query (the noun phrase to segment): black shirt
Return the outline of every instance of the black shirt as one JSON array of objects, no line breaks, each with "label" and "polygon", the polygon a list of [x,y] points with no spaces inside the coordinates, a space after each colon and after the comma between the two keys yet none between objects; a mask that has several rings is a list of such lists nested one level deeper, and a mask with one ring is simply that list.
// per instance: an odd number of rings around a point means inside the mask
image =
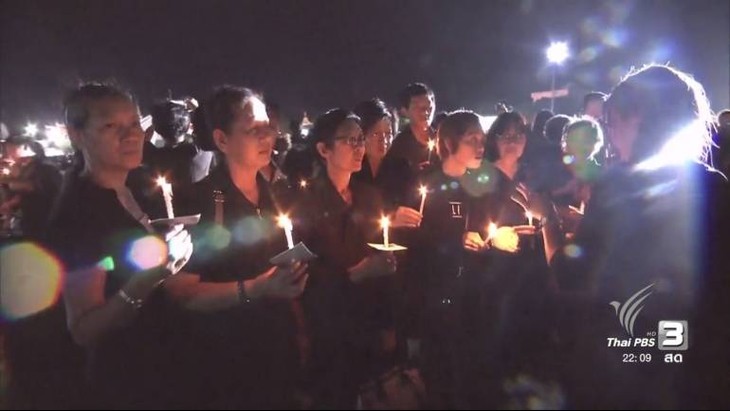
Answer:
[{"label": "black shirt", "polygon": [[[607,173],[595,186],[584,217],[572,242],[554,256],[553,266],[560,282],[561,290],[583,296],[575,304],[577,326],[573,337],[576,344],[571,354],[578,366],[574,372],[581,377],[575,389],[587,406],[597,403],[613,407],[638,406],[646,407],[727,406],[727,391],[730,385],[727,375],[728,313],[728,233],[730,229],[728,184],[723,178],[699,165],[670,167],[650,172],[637,172],[626,166],[619,166]],[[623,350],[606,348],[608,337],[628,338],[629,332],[623,329],[616,310],[609,303],[627,304],[630,297],[650,285],[651,291],[634,323],[635,336],[645,336],[647,332],[657,331],[658,320],[688,320],[689,351],[685,351],[685,365],[665,364],[663,357],[639,367],[618,367]],[[602,387],[599,396],[585,385]],[[650,350],[659,356],[665,352]]]},{"label": "black shirt", "polygon": [[171,147],[167,146],[159,148],[148,142],[145,143],[144,152],[144,164],[148,167],[155,173],[165,176],[169,182],[175,187],[179,187],[192,184],[201,180],[208,175],[213,157],[213,153],[201,150],[193,143],[188,141]]},{"label": "black shirt", "polygon": [[353,408],[357,385],[383,371],[382,353],[377,350],[380,345],[380,331],[392,325],[390,291],[392,287],[392,276],[368,279],[358,284],[351,283],[347,270],[374,252],[366,243],[382,243],[382,233],[378,224],[383,211],[379,193],[369,185],[351,180],[352,205],[348,205],[339,194],[327,176],[321,176],[313,181],[298,199],[294,222],[295,232],[303,238],[306,244],[319,258],[310,265],[310,279],[303,299],[312,341],[312,365],[311,370],[317,406]]},{"label": "black shirt", "polygon": [[[281,408],[291,406],[292,388],[298,376],[298,362],[295,338],[297,329],[294,320],[291,300],[266,299],[243,304],[221,312],[193,315],[194,328],[192,353],[198,358],[198,367],[201,372],[199,385],[204,399],[203,407]],[[276,225],[276,218],[279,212],[265,179],[259,174],[257,180],[260,198],[258,204],[252,204],[232,182],[227,168],[223,163],[203,180],[193,186],[191,191],[178,196],[182,208],[186,214],[202,213],[201,222],[191,230],[195,251],[186,271],[199,274],[203,282],[229,282],[254,278],[271,268],[270,259],[287,248],[284,231]],[[216,190],[222,194],[222,225],[216,223]]]},{"label": "black shirt", "polygon": [[384,196],[388,206],[394,208],[408,203],[411,192],[417,188],[416,183],[420,172],[438,165],[440,161],[435,148],[429,157],[429,147],[420,143],[415,137],[410,127],[398,134],[383,160],[380,172]]},{"label": "black shirt", "polygon": [[[73,283],[75,271],[99,266],[106,267],[105,298],[110,298],[121,289],[131,276],[141,271],[132,258],[136,242],[151,235],[121,204],[114,190],[102,188],[88,178],[72,171],[66,177],[62,191],[54,210],[48,230],[47,243],[58,255],[63,263],[69,276],[68,281]],[[134,322],[128,327],[111,332],[89,350],[89,376],[96,396],[104,406],[122,407],[163,406],[169,398],[172,370],[178,370],[184,359],[177,357],[176,321],[171,321],[170,309],[159,290],[145,302]]]}]

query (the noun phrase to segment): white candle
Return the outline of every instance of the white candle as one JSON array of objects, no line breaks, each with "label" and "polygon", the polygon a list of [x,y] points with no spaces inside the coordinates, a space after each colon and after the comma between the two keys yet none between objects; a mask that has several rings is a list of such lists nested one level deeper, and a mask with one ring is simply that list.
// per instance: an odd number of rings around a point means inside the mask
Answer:
[{"label": "white candle", "polygon": [[431,163],[432,153],[436,146],[436,142],[433,140],[429,140],[428,143],[428,150],[429,150],[427,162]]},{"label": "white candle", "polygon": [[585,209],[585,202],[582,201],[580,205],[580,206],[579,210],[581,215],[584,215]]},{"label": "white candle", "polygon": [[528,220],[528,224],[529,226],[533,226],[533,218],[534,218],[533,214],[529,211],[527,211],[526,214],[525,214]]},{"label": "white candle", "polygon": [[286,236],[288,249],[294,248],[293,235],[292,230],[293,232],[293,225],[290,219],[285,215],[280,215],[278,218],[278,223],[279,227],[283,228]]},{"label": "white candle", "polygon": [[168,219],[174,218],[174,214],[173,205],[172,201],[173,195],[172,187],[170,183],[168,183],[164,177],[159,177],[157,180],[157,184],[161,187],[165,203],[166,210]]},{"label": "white candle", "polygon": [[387,216],[383,216],[380,221],[381,227],[383,230],[384,245],[385,247],[389,247],[389,231],[390,221]]},{"label": "white candle", "polygon": [[419,211],[421,215],[423,215],[427,193],[427,187],[423,186],[419,187],[419,191],[421,195],[421,201]]},{"label": "white candle", "polygon": [[498,228],[496,224],[494,223],[490,223],[488,227],[488,237],[487,241],[494,239],[497,233]]}]

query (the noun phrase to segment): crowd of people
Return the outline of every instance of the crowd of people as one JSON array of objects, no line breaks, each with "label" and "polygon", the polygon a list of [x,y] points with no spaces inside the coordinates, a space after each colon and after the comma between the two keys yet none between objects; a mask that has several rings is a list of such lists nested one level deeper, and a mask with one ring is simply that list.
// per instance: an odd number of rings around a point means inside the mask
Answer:
[{"label": "crowd of people", "polygon": [[[423,83],[408,84],[399,94],[395,112],[377,98],[329,111],[285,134],[279,108],[249,87],[221,85],[199,102],[166,100],[151,107],[152,126],[143,129],[139,106],[132,95],[111,84],[87,83],[71,91],[64,102],[65,127],[75,150],[73,161],[61,170],[44,159],[42,149],[25,158],[18,153],[34,141],[14,134],[3,143],[2,210],[6,243],[30,242],[42,245],[63,264],[65,280],[61,300],[41,312],[6,325],[4,338],[9,378],[7,402],[13,408],[349,409],[404,406],[411,408],[721,408],[729,405],[730,283],[730,188],[724,174],[730,165],[730,110],[714,116],[701,85],[687,74],[667,66],[652,65],[631,72],[608,94],[588,93],[579,117],[540,111],[531,122],[505,106],[486,130],[481,116],[466,108],[437,115],[435,92]],[[607,339],[650,335],[661,320],[687,320],[689,345],[681,364],[667,363],[656,348],[613,349]],[[627,328],[617,306],[648,286],[652,293]],[[291,237],[307,246],[314,258],[295,258],[272,265],[272,258],[293,246]],[[627,364],[626,354],[654,353],[653,360]],[[160,175],[175,190],[171,200],[159,188]],[[200,216],[191,223],[174,216]]]}]

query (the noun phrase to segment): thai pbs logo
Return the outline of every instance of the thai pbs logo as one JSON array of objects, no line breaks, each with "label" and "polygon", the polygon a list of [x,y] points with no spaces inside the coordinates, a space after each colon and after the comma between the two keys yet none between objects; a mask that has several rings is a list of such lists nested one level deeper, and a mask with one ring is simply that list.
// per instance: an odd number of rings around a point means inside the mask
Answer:
[{"label": "thai pbs logo", "polygon": [[646,332],[646,336],[636,336],[634,330],[635,323],[645,304],[654,291],[654,284],[652,283],[631,296],[624,302],[614,301],[610,303],[614,310],[621,325],[631,338],[624,339],[612,337],[608,337],[608,347],[634,347],[648,348],[657,346],[660,351],[684,351],[688,349],[688,321],[663,320],[658,322],[657,331]]}]

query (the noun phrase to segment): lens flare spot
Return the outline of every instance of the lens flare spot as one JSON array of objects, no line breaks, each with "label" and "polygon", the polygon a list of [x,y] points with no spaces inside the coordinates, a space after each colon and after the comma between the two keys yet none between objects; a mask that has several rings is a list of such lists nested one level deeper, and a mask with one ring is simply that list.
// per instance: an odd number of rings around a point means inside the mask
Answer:
[{"label": "lens flare spot", "polygon": [[127,257],[129,263],[134,267],[140,270],[147,270],[158,267],[165,263],[168,257],[168,248],[166,243],[161,239],[155,236],[147,236],[133,242],[128,250]]},{"label": "lens flare spot", "polygon": [[5,247],[0,252],[0,304],[4,317],[11,320],[17,320],[34,314],[53,306],[58,300],[63,282],[62,264],[50,252],[32,243],[20,243]]},{"label": "lens flare spot", "polygon": [[568,244],[564,249],[564,253],[567,257],[572,258],[579,258],[583,255],[583,251],[581,247],[577,245],[573,244]]}]

